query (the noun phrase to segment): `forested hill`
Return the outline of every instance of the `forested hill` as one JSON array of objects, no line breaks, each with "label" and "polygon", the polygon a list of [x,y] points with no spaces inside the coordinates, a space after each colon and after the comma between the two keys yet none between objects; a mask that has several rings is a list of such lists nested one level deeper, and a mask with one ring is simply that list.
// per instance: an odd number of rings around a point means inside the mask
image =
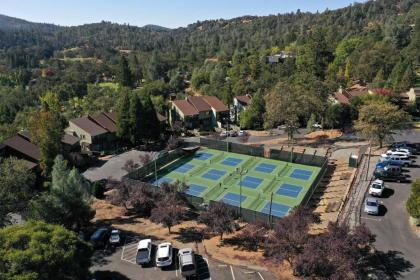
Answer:
[{"label": "forested hill", "polygon": [[0,30],[21,29],[27,30],[30,29],[36,29],[45,31],[50,30],[57,30],[58,26],[51,24],[38,23],[30,22],[25,20],[7,16],[5,15],[0,14]]}]

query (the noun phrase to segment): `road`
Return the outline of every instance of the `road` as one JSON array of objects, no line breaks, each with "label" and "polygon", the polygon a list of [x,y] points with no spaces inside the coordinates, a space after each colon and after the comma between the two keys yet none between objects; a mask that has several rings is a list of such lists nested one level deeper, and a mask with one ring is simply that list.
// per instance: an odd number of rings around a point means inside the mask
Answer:
[{"label": "road", "polygon": [[[410,194],[410,183],[400,183],[386,182],[386,191],[383,197],[379,199],[381,203],[380,216],[369,216],[361,212],[361,222],[366,224],[376,236],[375,246],[381,253],[382,260],[387,269],[387,272],[391,279],[399,279],[416,280],[420,279],[420,238],[414,232],[409,224],[409,216],[404,205]],[[412,180],[420,177],[420,166],[415,166],[406,170]],[[420,161],[420,156],[416,156],[417,165]]]},{"label": "road", "polygon": [[[137,248],[138,238],[134,237],[128,237],[124,245],[113,249],[108,248],[96,251],[93,257],[93,266],[91,270],[97,280],[106,279],[131,280],[168,280],[183,279],[175,261],[171,267],[163,269],[158,268],[152,264],[148,267],[142,267],[136,264],[135,261]],[[204,256],[197,256],[198,275],[195,279],[200,280],[211,279],[216,280],[220,279],[227,280],[275,280],[276,278],[266,271],[257,271],[240,267],[228,265],[215,261]],[[175,257],[177,250],[174,250]]]}]

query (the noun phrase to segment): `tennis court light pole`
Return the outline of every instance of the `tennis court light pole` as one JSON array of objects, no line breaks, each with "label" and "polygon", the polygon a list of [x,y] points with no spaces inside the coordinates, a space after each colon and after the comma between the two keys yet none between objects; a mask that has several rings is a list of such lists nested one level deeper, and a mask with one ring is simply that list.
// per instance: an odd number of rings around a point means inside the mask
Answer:
[{"label": "tennis court light pole", "polygon": [[246,174],[247,173],[247,169],[239,168],[236,171],[236,172],[240,177],[239,185],[240,189],[239,205],[240,207],[240,216],[242,216],[242,206],[241,208],[242,200],[242,176]]},{"label": "tennis court light pole", "polygon": [[157,172],[157,159],[159,159],[164,153],[164,151],[162,151],[158,152],[155,156],[154,161],[155,177],[155,181],[156,187],[160,186],[158,185]]}]

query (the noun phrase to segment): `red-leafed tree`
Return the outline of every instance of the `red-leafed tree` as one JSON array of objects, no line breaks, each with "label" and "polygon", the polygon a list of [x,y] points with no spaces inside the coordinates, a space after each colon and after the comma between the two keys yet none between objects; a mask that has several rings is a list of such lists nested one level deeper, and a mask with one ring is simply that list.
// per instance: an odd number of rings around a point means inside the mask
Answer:
[{"label": "red-leafed tree", "polygon": [[208,210],[201,212],[199,218],[199,222],[205,224],[209,230],[215,233],[220,235],[220,239],[222,240],[225,233],[233,233],[237,225],[235,221],[235,215],[233,211],[229,207],[222,203],[218,202],[210,205]]}]

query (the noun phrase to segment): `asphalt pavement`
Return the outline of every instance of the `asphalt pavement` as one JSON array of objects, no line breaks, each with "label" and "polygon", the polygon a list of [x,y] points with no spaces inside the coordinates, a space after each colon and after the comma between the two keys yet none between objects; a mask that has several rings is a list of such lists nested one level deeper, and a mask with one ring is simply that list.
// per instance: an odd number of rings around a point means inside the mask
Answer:
[{"label": "asphalt pavement", "polygon": [[[360,218],[362,223],[365,223],[376,236],[375,248],[380,251],[380,255],[388,275],[392,279],[399,279],[416,280],[420,279],[420,237],[415,234],[409,223],[409,217],[405,205],[411,190],[410,183],[403,183],[385,182],[385,194],[379,199],[381,206],[379,216],[371,216],[363,213],[363,207]],[[410,180],[414,180],[420,177],[420,156],[416,156],[416,165],[405,170],[408,175]]]}]

